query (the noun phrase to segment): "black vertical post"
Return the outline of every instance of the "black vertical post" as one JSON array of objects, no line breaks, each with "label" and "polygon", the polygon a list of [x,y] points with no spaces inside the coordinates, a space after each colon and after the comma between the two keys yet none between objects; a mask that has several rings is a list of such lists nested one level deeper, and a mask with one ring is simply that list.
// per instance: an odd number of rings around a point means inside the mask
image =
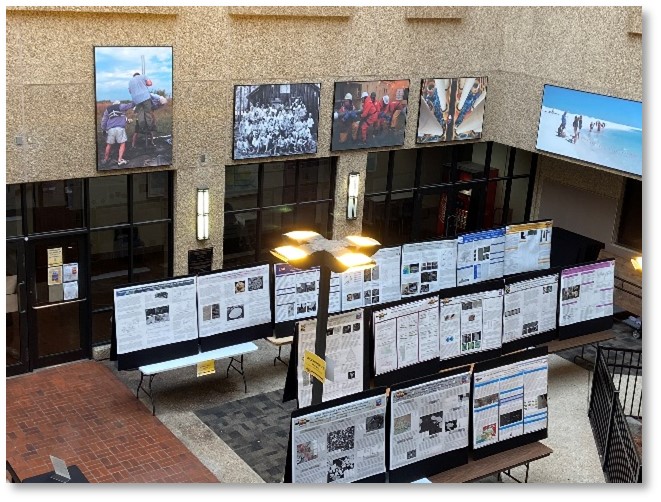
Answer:
[{"label": "black vertical post", "polygon": [[[328,319],[329,301],[331,270],[327,265],[323,264],[320,267],[319,294],[317,306],[317,317],[315,347],[315,354],[325,360],[327,323]],[[311,404],[313,405],[322,403],[323,387],[323,383],[313,377],[312,399]]]}]

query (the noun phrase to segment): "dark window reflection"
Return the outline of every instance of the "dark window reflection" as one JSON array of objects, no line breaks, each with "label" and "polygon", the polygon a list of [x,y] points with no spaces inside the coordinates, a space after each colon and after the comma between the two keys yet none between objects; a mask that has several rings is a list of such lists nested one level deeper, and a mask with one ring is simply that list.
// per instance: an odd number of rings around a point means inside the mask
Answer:
[{"label": "dark window reflection", "polygon": [[276,162],[264,164],[264,188],[262,196],[262,206],[273,206],[287,203],[291,203],[295,201],[295,185],[296,171],[294,162]]},{"label": "dark window reflection", "polygon": [[618,242],[627,247],[635,250],[642,251],[642,182],[638,180],[627,178],[626,181],[623,201],[621,206],[618,237]]},{"label": "dark window reflection", "polygon": [[[129,283],[129,244],[130,228],[122,228],[96,231],[90,232],[91,252],[91,286],[92,308],[104,307],[113,305],[113,289]],[[134,226],[133,231],[135,242],[139,241],[138,228]]]},{"label": "dark window reflection", "polygon": [[234,210],[258,208],[258,164],[247,164],[249,165],[226,166],[225,171],[225,201],[230,204]]},{"label": "dark window reflection", "polygon": [[374,238],[383,243],[384,241],[384,232],[386,217],[385,219],[386,213],[385,209],[386,205],[386,194],[382,195],[365,196],[362,229],[362,235]]},{"label": "dark window reflection", "polygon": [[389,158],[389,152],[387,151],[368,153],[366,169],[367,175],[365,182],[365,193],[367,194],[385,192],[387,188],[387,182]]},{"label": "dark window reflection", "polygon": [[421,169],[420,186],[441,184],[450,182],[451,162],[451,148],[444,148],[425,148],[420,150],[421,160]]},{"label": "dark window reflection", "polygon": [[7,237],[22,235],[23,234],[22,223],[23,225],[22,215],[21,194],[20,185],[6,185],[6,227]]},{"label": "dark window reflection", "polygon": [[297,229],[296,228],[294,216],[295,212],[295,206],[282,206],[274,208],[262,209],[261,214],[260,245],[260,256],[259,260],[264,260],[268,258],[270,249],[282,245],[283,241],[282,233]]},{"label": "dark window reflection", "polygon": [[90,215],[90,227],[99,227],[127,223],[128,221],[128,201],[127,176],[123,175],[119,176],[110,176],[90,178],[89,183]]},{"label": "dark window reflection", "polygon": [[330,203],[328,202],[320,202],[322,203],[310,204],[302,204],[297,206],[296,215],[296,228],[301,229],[306,229],[315,231],[329,238],[330,229],[329,221]]},{"label": "dark window reflection", "polygon": [[385,232],[387,245],[399,245],[411,241],[411,235],[413,211],[413,191],[395,193],[391,194],[390,212],[388,220],[388,225]]},{"label": "dark window reflection", "polygon": [[331,159],[326,158],[322,159],[315,159],[299,161],[299,191],[298,202],[303,202],[333,198],[331,191]]},{"label": "dark window reflection", "polygon": [[111,318],[113,314],[113,310],[94,313],[92,316],[92,343],[96,344],[108,342],[112,336],[112,329]]},{"label": "dark window reflection", "polygon": [[154,221],[168,218],[169,193],[168,186],[168,177],[169,173],[165,171],[133,175],[133,221],[137,222]]},{"label": "dark window reflection", "polygon": [[[529,178],[520,178],[512,180],[511,190],[509,202],[509,209],[506,221],[504,221],[505,224],[514,223],[520,223],[525,221],[525,213],[527,193],[528,192]],[[517,150],[517,158],[519,153]]]},{"label": "dark window reflection", "polygon": [[224,226],[223,253],[223,268],[228,268],[236,266],[255,262],[255,255],[257,232],[257,212],[253,211],[234,213],[229,212],[230,207],[227,202],[225,205]]},{"label": "dark window reflection", "polygon": [[504,214],[505,209],[506,179],[499,181],[492,181],[487,184],[484,208],[483,227],[486,229],[502,225],[509,217],[511,221],[511,210]]},{"label": "dark window reflection", "polygon": [[27,198],[28,232],[35,233],[80,228],[84,226],[83,213],[84,202],[83,183],[81,179],[47,181],[27,185]]},{"label": "dark window reflection", "polygon": [[408,150],[396,150],[394,156],[392,190],[410,189],[414,187],[416,166],[417,153],[417,149],[410,149]]},{"label": "dark window reflection", "polygon": [[132,282],[145,282],[164,278],[168,277],[168,222],[162,222],[151,224],[141,225],[133,228],[133,273]]}]

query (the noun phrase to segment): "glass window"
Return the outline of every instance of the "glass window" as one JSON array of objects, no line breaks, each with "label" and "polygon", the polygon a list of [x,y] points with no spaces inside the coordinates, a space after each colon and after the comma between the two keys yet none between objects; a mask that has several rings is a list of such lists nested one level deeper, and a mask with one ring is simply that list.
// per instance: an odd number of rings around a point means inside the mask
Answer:
[{"label": "glass window", "polygon": [[133,222],[141,222],[168,219],[169,199],[168,181],[169,175],[168,171],[162,171],[149,173],[133,175]]},{"label": "glass window", "polygon": [[269,163],[264,165],[264,176],[263,181],[264,189],[262,195],[262,205],[266,207],[280,205],[288,203],[293,203],[295,200],[296,167],[295,162],[277,162]]},{"label": "glass window", "polygon": [[261,210],[261,227],[259,235],[260,239],[260,256],[258,260],[265,260],[270,256],[269,251],[275,247],[283,245],[283,239],[282,235],[287,232],[298,228],[295,224],[295,210],[296,206],[290,205],[265,209]]},{"label": "glass window", "polygon": [[[525,221],[525,212],[529,181],[529,178],[518,178],[512,180],[510,197],[509,202],[509,209],[506,221],[503,223],[521,223]],[[517,158],[520,151],[517,150]]]},{"label": "glass window", "polygon": [[113,315],[113,310],[106,310],[108,311],[97,312],[92,315],[92,343],[96,344],[108,342],[112,336],[112,329],[111,318]]},{"label": "glass window", "polygon": [[447,147],[435,147],[433,148],[425,148],[420,150],[422,156],[421,163],[421,167],[420,186],[441,184],[450,182],[450,178],[452,154],[452,149]]},{"label": "glass window", "polygon": [[258,207],[258,164],[250,164],[246,165],[226,166],[225,171],[225,203],[229,210],[251,209]]},{"label": "glass window", "polygon": [[532,161],[532,153],[525,150],[517,149],[516,152],[513,172],[513,176],[525,175],[529,175],[530,173]]},{"label": "glass window", "polygon": [[299,161],[298,202],[304,202],[327,199],[333,198],[331,183],[331,159],[327,158],[319,159]]},{"label": "glass window", "polygon": [[[486,193],[484,209],[483,226],[486,229],[502,225],[506,191],[506,180],[499,181],[492,181],[488,183]],[[507,212],[511,214],[511,210]],[[505,220],[509,217],[508,215]]]},{"label": "glass window", "polygon": [[413,213],[413,208],[414,200],[412,191],[392,193],[389,211],[388,224],[385,237],[386,245],[400,245],[411,241],[411,224]]},{"label": "glass window", "polygon": [[386,195],[375,195],[371,196],[365,196],[362,229],[362,235],[374,238],[383,243],[383,237],[382,233],[384,228],[386,219],[385,218],[386,214],[385,205]]},{"label": "glass window", "polygon": [[[91,290],[92,308],[113,306],[113,288],[129,283],[129,243],[130,227],[94,231],[90,233],[91,253]],[[133,228],[136,234],[137,228]]]},{"label": "glass window", "polygon": [[80,228],[84,226],[83,212],[84,202],[83,183],[81,179],[64,180],[39,182],[27,185],[27,205],[28,227],[29,233],[37,233]]},{"label": "glass window", "polygon": [[394,154],[393,176],[392,183],[392,190],[410,189],[414,187],[416,167],[417,149],[411,149],[407,150],[397,150]]},{"label": "glass window", "polygon": [[311,204],[302,204],[296,207],[296,227],[300,229],[307,229],[315,231],[326,237],[330,237],[331,227],[329,224],[330,212],[330,202],[322,202]]},{"label": "glass window", "polygon": [[6,185],[6,229],[7,237],[17,236],[23,234],[22,224],[23,224],[22,214],[21,191],[21,185],[17,184],[15,185]]},{"label": "glass window", "polygon": [[490,166],[489,178],[506,177],[508,174],[509,159],[512,151],[508,146],[496,143],[493,142]]},{"label": "glass window", "polygon": [[421,201],[419,240],[426,240],[438,237],[442,237],[446,235],[445,221],[448,199],[448,193],[444,192],[442,193],[426,195],[422,196]]},{"label": "glass window", "polygon": [[133,243],[133,257],[132,282],[145,282],[169,277],[168,276],[169,262],[168,258],[169,222],[161,222],[157,223],[147,224],[132,227]]},{"label": "glass window", "polygon": [[642,182],[638,180],[627,178],[625,184],[624,195],[620,211],[620,215],[618,233],[618,243],[624,246],[638,251],[642,251]]},{"label": "glass window", "polygon": [[127,175],[121,175],[119,176],[108,176],[92,178],[89,179],[90,221],[90,226],[93,228],[128,223],[128,200]]},{"label": "glass window", "polygon": [[254,262],[257,243],[257,211],[247,211],[249,212],[232,213],[226,212],[224,216],[223,262],[223,268],[228,268],[240,265]]},{"label": "glass window", "polygon": [[389,152],[387,151],[368,153],[366,168],[365,193],[367,194],[385,192],[387,188],[387,184],[389,157]]},{"label": "glass window", "polygon": [[457,181],[470,181],[476,179],[484,178],[484,173],[486,153],[486,144],[482,143],[475,143],[477,144],[457,145],[456,147],[458,155],[457,160]]}]

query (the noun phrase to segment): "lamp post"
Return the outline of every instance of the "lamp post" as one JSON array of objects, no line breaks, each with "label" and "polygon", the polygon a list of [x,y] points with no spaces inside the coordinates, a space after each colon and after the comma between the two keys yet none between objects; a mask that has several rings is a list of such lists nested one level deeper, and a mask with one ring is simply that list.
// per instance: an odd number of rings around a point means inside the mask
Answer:
[{"label": "lamp post", "polygon": [[[289,244],[270,250],[275,257],[300,269],[304,269],[316,266],[320,267],[319,296],[317,306],[317,319],[315,339],[315,354],[325,360],[328,313],[331,272],[339,273],[374,267],[377,263],[370,257],[381,247],[379,242],[368,237],[358,236],[348,236],[340,240],[330,240],[313,231],[294,231],[283,234]],[[322,403],[323,383],[314,378],[312,392],[312,405]],[[369,249],[369,255],[362,253],[360,249]]]}]

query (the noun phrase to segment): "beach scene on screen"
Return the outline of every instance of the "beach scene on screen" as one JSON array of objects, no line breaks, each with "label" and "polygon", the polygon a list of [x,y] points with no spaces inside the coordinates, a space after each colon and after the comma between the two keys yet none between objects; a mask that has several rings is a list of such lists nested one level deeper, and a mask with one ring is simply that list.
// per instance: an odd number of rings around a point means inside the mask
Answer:
[{"label": "beach scene on screen", "polygon": [[642,176],[642,103],[634,101],[553,86],[545,85],[536,146],[537,149],[569,157]]}]

